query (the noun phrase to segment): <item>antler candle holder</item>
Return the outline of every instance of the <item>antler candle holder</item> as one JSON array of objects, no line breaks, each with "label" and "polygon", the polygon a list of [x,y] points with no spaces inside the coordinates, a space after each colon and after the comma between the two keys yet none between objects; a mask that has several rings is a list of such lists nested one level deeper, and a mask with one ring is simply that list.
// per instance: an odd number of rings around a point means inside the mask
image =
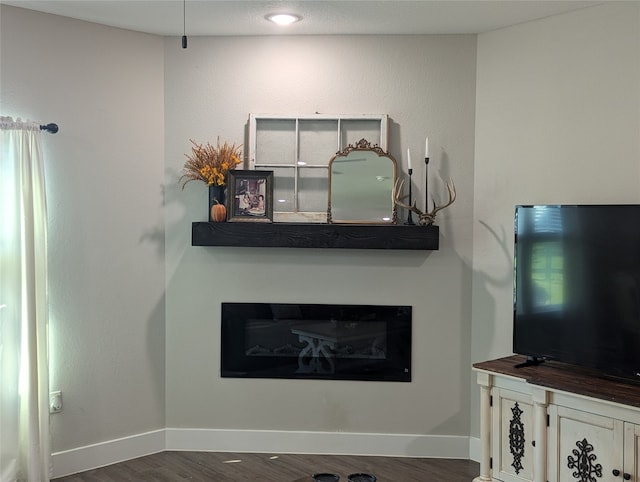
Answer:
[{"label": "antler candle holder", "polygon": [[402,200],[402,191],[404,183],[403,179],[397,179],[394,186],[393,197],[394,202],[399,206],[415,213],[418,217],[418,224],[422,226],[430,225],[434,223],[437,213],[454,203],[456,196],[456,191],[455,186],[452,180],[446,183],[446,187],[448,192],[448,200],[445,204],[437,205],[434,199],[432,211],[423,211],[416,207],[415,204],[405,204]]}]

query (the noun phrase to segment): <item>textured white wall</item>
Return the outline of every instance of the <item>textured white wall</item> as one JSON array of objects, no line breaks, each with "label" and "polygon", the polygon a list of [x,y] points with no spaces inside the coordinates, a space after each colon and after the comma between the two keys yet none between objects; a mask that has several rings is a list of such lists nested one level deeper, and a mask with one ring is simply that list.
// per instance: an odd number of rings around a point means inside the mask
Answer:
[{"label": "textured white wall", "polygon": [[[514,204],[525,203],[639,203],[640,196],[640,2],[612,2],[604,5],[492,32],[478,36],[475,186],[473,226],[473,298],[472,359],[476,361],[512,354],[512,258]],[[476,387],[472,392],[472,435],[478,435],[478,391]]]},{"label": "textured white wall", "polygon": [[[476,36],[356,36],[348,37],[189,38],[189,49],[181,50],[179,39],[167,39],[165,65],[166,150],[167,364],[167,427],[185,427],[467,435],[469,420],[470,275]],[[408,146],[419,159],[428,133],[431,150],[430,179],[454,177],[458,190],[458,200],[441,218],[441,250],[431,253],[351,251],[303,249],[207,248],[190,246],[191,222],[207,219],[207,193],[205,184],[190,183],[183,192],[176,184],[191,138],[201,141],[221,139],[243,143],[249,112],[290,114],[321,113],[388,113],[392,120],[390,151],[400,160]],[[219,328],[220,303],[226,301],[410,304],[414,306],[413,379],[411,384],[332,381],[256,380],[219,378]],[[417,180],[424,172],[416,168]]]},{"label": "textured white wall", "polygon": [[60,132],[44,136],[49,223],[51,371],[51,389],[63,391],[64,411],[51,417],[53,452],[164,427],[164,325],[163,142],[163,39],[2,5],[1,10],[1,86],[2,114],[59,124]]}]

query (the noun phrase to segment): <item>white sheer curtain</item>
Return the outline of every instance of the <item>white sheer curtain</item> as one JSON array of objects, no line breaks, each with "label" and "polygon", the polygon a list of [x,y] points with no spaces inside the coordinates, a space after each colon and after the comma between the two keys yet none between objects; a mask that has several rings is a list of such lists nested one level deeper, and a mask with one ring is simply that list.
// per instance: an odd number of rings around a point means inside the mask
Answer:
[{"label": "white sheer curtain", "polygon": [[47,288],[46,206],[40,129],[37,123],[14,121],[9,117],[0,117],[0,434],[0,482],[16,481],[41,482],[50,480],[50,456],[48,396],[48,311]]}]

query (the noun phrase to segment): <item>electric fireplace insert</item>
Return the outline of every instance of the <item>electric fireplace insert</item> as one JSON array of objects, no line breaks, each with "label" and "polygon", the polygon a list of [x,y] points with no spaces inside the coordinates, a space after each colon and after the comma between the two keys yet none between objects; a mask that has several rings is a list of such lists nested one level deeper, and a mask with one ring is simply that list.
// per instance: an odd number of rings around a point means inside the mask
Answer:
[{"label": "electric fireplace insert", "polygon": [[412,306],[406,306],[256,303],[222,303],[221,314],[221,376],[233,378],[268,378],[382,381],[411,381],[411,334]]}]

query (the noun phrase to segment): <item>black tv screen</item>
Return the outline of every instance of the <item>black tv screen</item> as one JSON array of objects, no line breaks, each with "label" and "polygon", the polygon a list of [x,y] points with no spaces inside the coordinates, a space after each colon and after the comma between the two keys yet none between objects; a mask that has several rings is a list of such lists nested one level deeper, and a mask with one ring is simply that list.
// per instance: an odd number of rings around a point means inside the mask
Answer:
[{"label": "black tv screen", "polygon": [[519,205],[515,209],[514,311],[513,351],[534,360],[541,359],[555,360],[591,368],[611,375],[640,379],[640,205]]}]

